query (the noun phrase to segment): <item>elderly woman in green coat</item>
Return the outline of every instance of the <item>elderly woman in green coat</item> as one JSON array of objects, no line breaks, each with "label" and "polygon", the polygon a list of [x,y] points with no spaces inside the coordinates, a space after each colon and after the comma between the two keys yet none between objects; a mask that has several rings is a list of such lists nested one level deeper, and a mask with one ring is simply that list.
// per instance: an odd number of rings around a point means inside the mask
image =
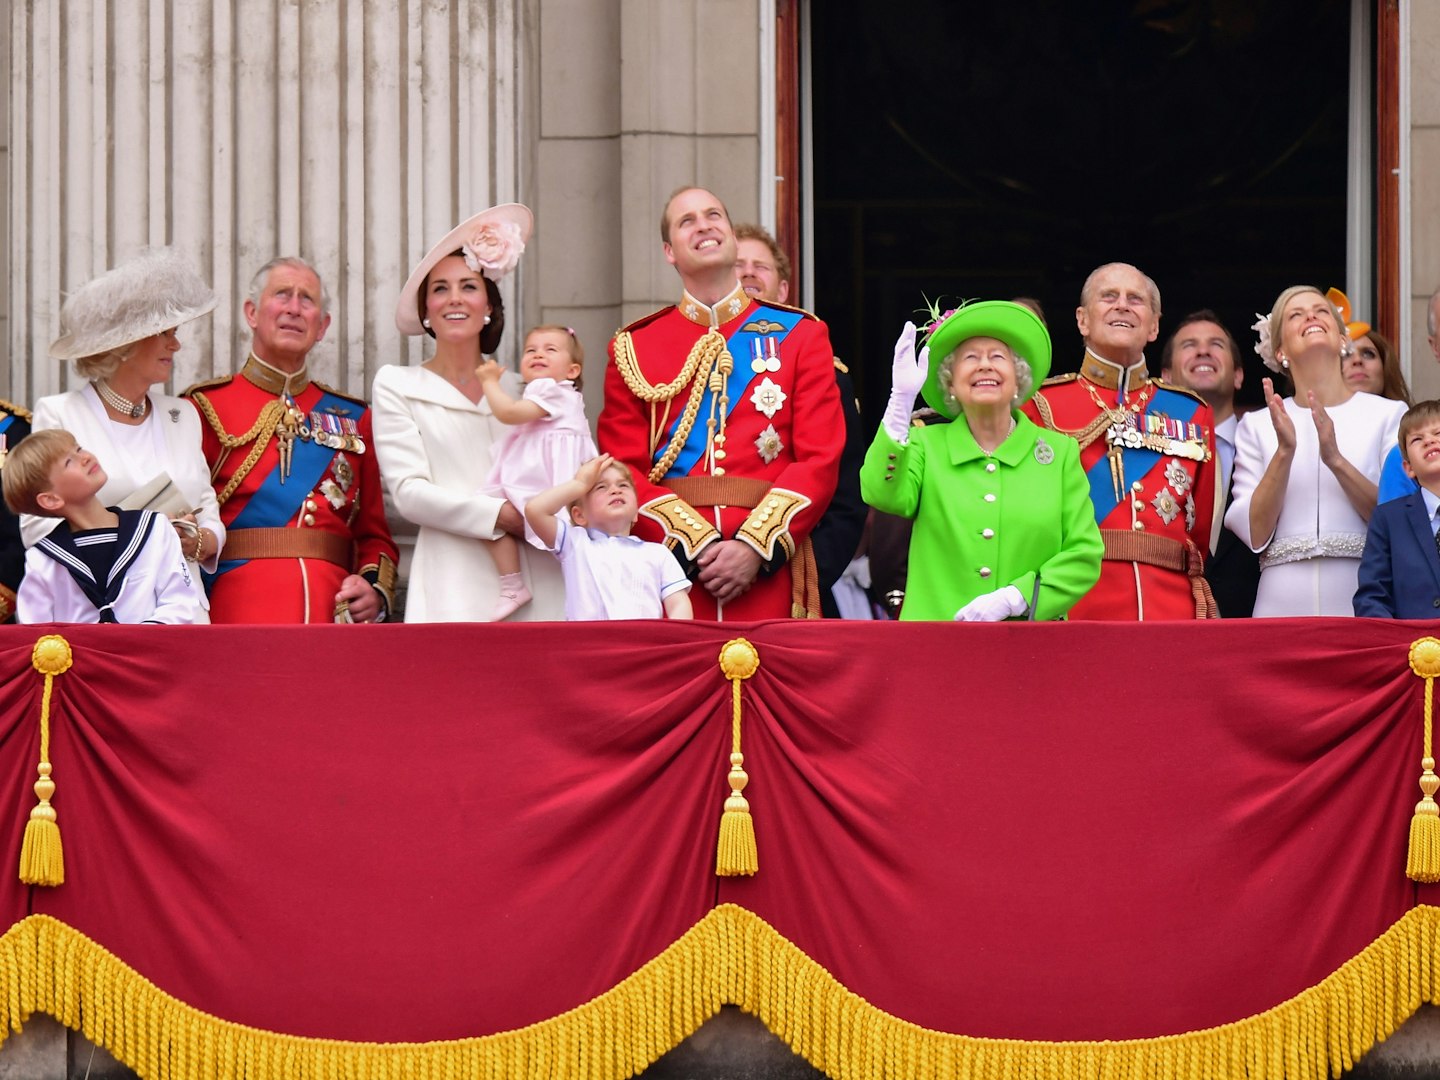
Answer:
[{"label": "elderly woman in green coat", "polygon": [[[908,322],[895,347],[890,403],[860,473],[865,501],[882,511],[914,519],[903,620],[1060,619],[1098,581],[1103,548],[1076,442],[1065,435],[1040,429],[1018,410],[1048,373],[1052,346],[1045,326],[1029,308],[1001,300],[967,304],[933,323],[924,348],[915,356],[916,326]],[[952,424],[911,428],[910,412],[917,392]]]}]

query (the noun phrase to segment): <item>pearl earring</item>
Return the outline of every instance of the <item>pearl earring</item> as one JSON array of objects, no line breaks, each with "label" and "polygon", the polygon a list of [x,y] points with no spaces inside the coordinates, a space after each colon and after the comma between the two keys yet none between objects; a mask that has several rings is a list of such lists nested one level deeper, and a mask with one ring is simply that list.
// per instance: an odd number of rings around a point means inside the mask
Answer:
[{"label": "pearl earring", "polygon": [[491,316],[488,314],[486,314],[483,319],[484,325],[489,325],[491,322]]},{"label": "pearl earring", "polygon": [[1290,366],[1289,359],[1283,356],[1279,358],[1281,363],[1282,369],[1288,370]]},{"label": "pearl earring", "polygon": [[421,322],[423,327],[427,329],[431,328],[431,321],[427,318],[422,318]]}]

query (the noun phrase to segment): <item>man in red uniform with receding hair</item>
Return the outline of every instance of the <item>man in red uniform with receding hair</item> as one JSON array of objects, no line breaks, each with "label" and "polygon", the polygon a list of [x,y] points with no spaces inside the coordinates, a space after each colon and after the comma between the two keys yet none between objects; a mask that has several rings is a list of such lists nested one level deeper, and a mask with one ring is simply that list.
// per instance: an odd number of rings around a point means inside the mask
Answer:
[{"label": "man in red uniform with receding hair", "polygon": [[1203,569],[1214,509],[1213,418],[1210,407],[1192,392],[1149,377],[1143,348],[1158,337],[1161,298],[1153,280],[1129,263],[1109,263],[1095,269],[1085,283],[1075,318],[1086,348],[1080,373],[1049,378],[1023,409],[1034,421],[1078,440],[1104,547],[1100,581],[1070,610],[1069,619],[1142,620],[1219,617]]},{"label": "man in red uniform with receding hair", "polygon": [[253,334],[251,353],[239,374],[195,386],[186,392],[203,416],[203,446],[228,532],[211,593],[211,620],[215,623],[377,622],[387,617],[393,597],[397,552],[385,519],[382,488],[372,444],[370,414],[365,402],[312,382],[306,369],[309,350],[321,339],[329,323],[328,305],[317,272],[300,258],[277,258],[257,273],[243,311]]},{"label": "man in red uniform with receding hair", "polygon": [[845,431],[827,329],[810,313],[753,298],[740,286],[735,269],[736,241],[727,210],[712,192],[691,186],[674,192],[662,213],[661,234],[666,259],[676,268],[684,288],[680,301],[626,327],[612,340],[598,435],[599,448],[631,466],[641,507],[635,535],[668,544],[700,587],[691,594],[696,617],[730,621],[820,615],[817,577],[808,535],[833,495]]}]

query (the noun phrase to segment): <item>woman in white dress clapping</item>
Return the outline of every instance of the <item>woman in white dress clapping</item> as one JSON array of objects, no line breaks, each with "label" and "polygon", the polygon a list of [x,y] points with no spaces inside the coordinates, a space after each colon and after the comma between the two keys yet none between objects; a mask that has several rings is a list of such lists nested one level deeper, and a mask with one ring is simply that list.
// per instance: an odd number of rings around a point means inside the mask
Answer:
[{"label": "woman in white dress clapping", "polygon": [[1268,317],[1261,315],[1255,327],[1261,337],[1256,349],[1271,370],[1288,372],[1294,383],[1295,395],[1281,399],[1269,378],[1263,380],[1267,408],[1243,416],[1237,430],[1232,503],[1225,516],[1225,524],[1260,555],[1261,573],[1255,616],[1350,615],[1370,515],[1374,510],[1382,461],[1394,443],[1405,404],[1353,389],[1345,380],[1342,364],[1354,348],[1333,304],[1318,288],[1295,285],[1281,293]]}]

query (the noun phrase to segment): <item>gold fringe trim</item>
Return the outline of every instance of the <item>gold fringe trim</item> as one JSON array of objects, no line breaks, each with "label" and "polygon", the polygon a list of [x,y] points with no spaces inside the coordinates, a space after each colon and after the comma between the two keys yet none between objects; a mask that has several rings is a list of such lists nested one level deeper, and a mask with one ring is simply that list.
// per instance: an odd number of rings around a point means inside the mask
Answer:
[{"label": "gold fringe trim", "polygon": [[997,1080],[1144,1080],[1156,1076],[1185,1080],[1292,1080],[1340,1075],[1426,1003],[1440,1003],[1437,950],[1440,946],[1440,907],[1416,907],[1323,982],[1260,1014],[1215,1028],[1151,1039],[1084,1042],[1038,1042],[981,1038],[938,1032],[907,1022],[866,1003],[754,913],[728,903],[714,909],[664,952],[612,989],[573,1010],[515,1031],[444,1042],[379,1044],[308,1038],[266,1032],[219,1019],[172,998],[89,938],[48,915],[29,916],[0,936],[0,1022],[15,1032],[35,1012],[45,1012],[100,1045],[147,1080],[438,1080],[449,1077],[544,1077],[550,1080],[623,1080],[653,1063],[727,1003],[741,1006],[833,1080],[945,1080],[962,1075]]},{"label": "gold fringe trim", "polygon": [[1440,809],[1434,797],[1440,786],[1440,777],[1436,776],[1433,752],[1433,686],[1436,675],[1440,675],[1440,641],[1433,637],[1424,637],[1413,641],[1409,651],[1409,664],[1413,673],[1425,680],[1423,720],[1423,740],[1422,775],[1419,782],[1423,797],[1415,807],[1410,826],[1407,854],[1407,877],[1417,882],[1430,883],[1440,881]]},{"label": "gold fringe trim", "polygon": [[65,881],[62,841],[57,814],[50,802],[56,790],[50,759],[50,716],[54,677],[69,670],[74,657],[66,639],[59,635],[44,635],[37,640],[32,650],[32,666],[44,676],[39,732],[39,749],[38,778],[33,787],[39,803],[31,810],[23,835],[18,874],[20,881],[28,885],[57,886]]}]

